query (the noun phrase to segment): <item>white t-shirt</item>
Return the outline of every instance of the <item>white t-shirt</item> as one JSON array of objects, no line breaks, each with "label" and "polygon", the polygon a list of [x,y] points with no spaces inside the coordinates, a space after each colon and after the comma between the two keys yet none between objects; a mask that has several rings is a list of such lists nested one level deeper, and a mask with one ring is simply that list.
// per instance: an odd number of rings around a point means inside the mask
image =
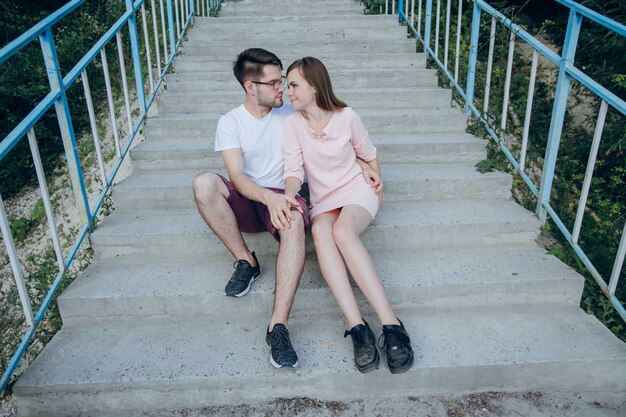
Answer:
[{"label": "white t-shirt", "polygon": [[260,186],[284,189],[283,123],[286,117],[294,111],[290,104],[285,104],[281,107],[272,109],[264,118],[258,119],[251,115],[243,104],[220,117],[217,126],[215,141],[215,152],[238,148],[242,151],[244,167],[244,174]]}]

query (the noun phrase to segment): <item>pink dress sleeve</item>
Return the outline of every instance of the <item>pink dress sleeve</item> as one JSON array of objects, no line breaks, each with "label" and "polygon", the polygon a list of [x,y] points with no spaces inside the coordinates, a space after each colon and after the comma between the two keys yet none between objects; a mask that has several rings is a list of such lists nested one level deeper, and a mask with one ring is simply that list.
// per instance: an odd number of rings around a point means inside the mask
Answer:
[{"label": "pink dress sleeve", "polygon": [[373,161],[377,157],[377,153],[376,149],[372,143],[360,117],[353,111],[351,111],[350,123],[351,137],[351,142],[357,157],[367,162]]},{"label": "pink dress sleeve", "polygon": [[303,183],[304,181],[304,172],[302,150],[295,128],[293,114],[285,120],[283,129],[284,143],[284,179],[290,177],[294,177],[298,179]]}]

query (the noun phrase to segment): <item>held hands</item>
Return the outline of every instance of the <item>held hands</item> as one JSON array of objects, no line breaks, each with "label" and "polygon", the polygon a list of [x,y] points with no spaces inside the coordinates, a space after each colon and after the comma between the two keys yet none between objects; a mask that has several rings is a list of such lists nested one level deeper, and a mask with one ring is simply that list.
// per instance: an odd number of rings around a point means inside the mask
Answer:
[{"label": "held hands", "polygon": [[274,194],[269,201],[267,205],[272,224],[278,229],[281,230],[289,229],[291,226],[291,222],[295,220],[291,209],[294,208],[303,214],[302,208],[294,196],[272,193]]}]

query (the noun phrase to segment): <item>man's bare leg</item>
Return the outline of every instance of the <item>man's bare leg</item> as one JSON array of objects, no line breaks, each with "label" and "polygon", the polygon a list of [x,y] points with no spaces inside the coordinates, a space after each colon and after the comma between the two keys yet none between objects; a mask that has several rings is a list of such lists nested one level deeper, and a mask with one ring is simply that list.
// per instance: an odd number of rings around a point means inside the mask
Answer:
[{"label": "man's bare leg", "polygon": [[207,224],[223,243],[237,260],[244,260],[248,261],[250,265],[255,266],[256,264],[239,230],[235,216],[227,200],[230,194],[221,177],[213,173],[205,172],[196,176],[193,182],[193,187],[195,202],[202,217]]},{"label": "man's bare leg", "polygon": [[291,227],[280,232],[281,241],[276,264],[276,285],[273,311],[269,325],[270,332],[276,323],[281,323],[288,327],[288,317],[292,307],[303,270],[305,257],[305,240],[304,221],[301,214],[296,211],[292,211],[295,219],[292,223]]}]

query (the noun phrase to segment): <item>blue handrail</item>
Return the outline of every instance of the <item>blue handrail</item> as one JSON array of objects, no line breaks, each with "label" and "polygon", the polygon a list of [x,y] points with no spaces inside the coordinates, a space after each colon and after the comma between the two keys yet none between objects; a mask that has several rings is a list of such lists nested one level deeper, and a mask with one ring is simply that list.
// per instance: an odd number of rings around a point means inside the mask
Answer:
[{"label": "blue handrail", "polygon": [[[549,199],[551,192],[571,81],[575,80],[587,88],[604,103],[626,116],[626,102],[587,75],[575,66],[574,59],[580,32],[584,17],[621,36],[626,37],[626,26],[602,15],[571,0],[554,0],[569,8],[570,12],[562,55],[558,55],[534,37],[482,0],[472,0],[473,4],[467,83],[465,89],[460,85],[431,47],[432,0],[425,0],[425,29],[423,37],[405,14],[404,0],[399,0],[398,13],[400,23],[405,22],[422,45],[427,56],[433,60],[465,102],[466,113],[475,117],[479,121],[538,200],[536,213],[543,222],[549,214],[567,241],[621,317],[626,321],[626,311],[622,302],[616,298],[615,293],[626,254],[626,223],[622,233],[609,284],[600,274],[578,243],[575,233],[570,232],[551,205]],[[477,54],[481,12],[486,12],[512,32],[515,36],[528,44],[538,53],[545,57],[558,67],[559,72],[540,186],[535,185],[522,168],[524,162],[517,160],[500,136],[498,130],[476,106],[474,95],[474,88],[477,65]],[[597,134],[601,135],[604,122],[603,118]],[[580,216],[576,221],[580,224],[584,210],[579,210]],[[595,162],[595,157],[590,159],[590,163]]]},{"label": "blue handrail", "polygon": [[[0,50],[0,64],[4,63],[26,46],[39,39],[50,82],[50,92],[13,129],[0,144],[0,161],[4,158],[31,130],[54,104],[64,145],[75,197],[84,222],[83,226],[65,259],[59,259],[60,270],[46,295],[29,328],[24,335],[0,380],[0,392],[4,392],[19,362],[35,334],[57,291],[66,271],[70,268],[82,244],[93,228],[93,223],[101,208],[119,169],[144,121],[148,110],[152,105],[168,71],[172,64],[187,28],[192,24],[197,0],[165,0],[167,21],[162,23],[166,33],[159,33],[155,23],[154,36],[169,42],[169,54],[164,57],[164,65],[152,87],[150,97],[145,97],[139,34],[135,17],[139,10],[144,13],[144,7],[150,3],[143,0],[125,0],[126,11],[64,77],[61,72],[52,33],[53,26],[82,5],[86,0],[72,0]],[[129,30],[133,72],[140,113],[133,122],[125,145],[104,184],[103,189],[93,207],[89,204],[82,170],[80,164],[72,121],[66,96],[66,92],[112,40],[127,25]],[[3,220],[3,236],[10,237],[4,241],[9,251],[14,250],[11,232],[4,227],[7,222]],[[180,21],[174,21],[173,2],[181,8]],[[212,1],[215,11],[219,8],[221,1],[216,4]],[[50,229],[54,235],[58,231]],[[2,213],[6,220],[3,208]]]}]

